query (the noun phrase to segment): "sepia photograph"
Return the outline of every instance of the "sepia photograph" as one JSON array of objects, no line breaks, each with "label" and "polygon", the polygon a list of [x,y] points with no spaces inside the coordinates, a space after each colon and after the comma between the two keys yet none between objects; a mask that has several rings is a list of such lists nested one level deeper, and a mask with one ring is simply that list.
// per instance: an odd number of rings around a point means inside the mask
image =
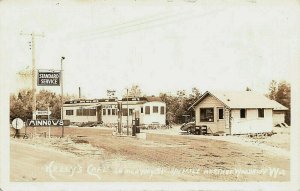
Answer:
[{"label": "sepia photograph", "polygon": [[1,74],[1,181],[1,191],[14,190],[299,190],[299,122],[299,96],[300,28],[300,2],[296,0],[287,1],[271,0],[152,0],[90,0],[16,1],[0,0],[0,41],[3,47],[0,52]]}]

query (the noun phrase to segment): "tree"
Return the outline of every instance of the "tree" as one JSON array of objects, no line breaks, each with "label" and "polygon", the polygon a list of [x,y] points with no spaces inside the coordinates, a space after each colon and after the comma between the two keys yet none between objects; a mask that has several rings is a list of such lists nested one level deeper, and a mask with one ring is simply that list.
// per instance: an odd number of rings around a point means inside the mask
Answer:
[{"label": "tree", "polygon": [[17,96],[13,94],[10,97],[10,120],[14,120],[13,119],[18,117],[22,119],[23,120],[30,119],[32,115],[32,102],[31,104],[32,97],[32,91],[30,90],[21,90],[17,95],[19,96]]},{"label": "tree", "polygon": [[[10,99],[10,120],[14,120],[13,119],[18,117],[24,120],[31,119],[32,119],[32,103],[33,97],[32,90],[27,89],[23,89],[15,95],[16,94],[11,94]],[[60,119],[61,115],[61,96],[56,94],[56,93],[45,90],[40,90],[36,95],[36,105],[37,110],[47,110],[48,106],[52,114],[50,117],[56,119]],[[75,96],[71,96],[67,95],[63,97],[63,102],[75,98]]]},{"label": "tree", "polygon": [[278,83],[274,80],[272,80],[272,81],[270,84],[268,97],[271,99],[276,101],[283,105],[289,109],[286,113],[285,118],[286,123],[290,125],[290,111],[291,105],[290,107],[291,97],[291,87],[289,83],[285,81],[282,81]]},{"label": "tree", "polygon": [[184,96],[180,93],[175,96],[168,95],[165,93],[160,93],[160,98],[166,103],[167,113],[166,111],[166,116],[167,120],[171,123],[181,123],[185,122],[185,117],[182,116],[185,115],[194,115],[194,111],[188,111],[188,108],[197,100],[201,97],[201,92],[196,87],[192,88],[192,92],[188,97]]},{"label": "tree", "polygon": [[289,109],[286,113],[285,118],[286,123],[290,125],[290,111],[291,105],[290,107],[291,95],[291,89],[290,84],[285,81],[279,82],[276,94],[276,101],[287,107]]},{"label": "tree", "polygon": [[269,86],[269,92],[268,97],[273,100],[276,100],[277,84],[278,83],[274,80],[272,80]]}]

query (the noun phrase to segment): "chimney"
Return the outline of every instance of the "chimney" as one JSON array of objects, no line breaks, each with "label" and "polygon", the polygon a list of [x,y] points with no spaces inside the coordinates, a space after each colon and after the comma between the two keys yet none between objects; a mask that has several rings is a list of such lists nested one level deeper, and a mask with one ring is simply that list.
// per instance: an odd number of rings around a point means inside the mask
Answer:
[{"label": "chimney", "polygon": [[79,86],[79,100],[81,97],[81,88]]}]

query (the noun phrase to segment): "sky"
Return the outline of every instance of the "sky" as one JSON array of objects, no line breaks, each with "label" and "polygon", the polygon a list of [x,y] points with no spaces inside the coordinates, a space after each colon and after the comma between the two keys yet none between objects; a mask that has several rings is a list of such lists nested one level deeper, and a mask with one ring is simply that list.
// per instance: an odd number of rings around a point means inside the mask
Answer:
[{"label": "sky", "polygon": [[[258,0],[240,1],[200,1],[194,0],[186,1],[182,0],[150,1],[91,1],[9,1],[1,0],[0,5],[1,16],[0,21],[0,43],[5,46],[0,53],[1,69],[7,71],[7,87],[10,92],[17,92],[20,88],[31,88],[31,79],[20,78],[17,72],[31,68],[32,62],[32,53],[28,46],[32,36],[20,35],[21,32],[28,33],[44,34],[44,37],[36,37],[35,61],[37,69],[60,69],[61,57],[64,56],[64,93],[78,95],[78,87],[81,87],[82,95],[88,98],[101,98],[106,97],[106,90],[115,90],[119,97],[125,93],[125,88],[129,88],[134,84],[139,85],[143,93],[150,95],[158,95],[161,91],[176,94],[176,90],[185,90],[190,93],[194,86],[202,92],[209,90],[227,90],[244,91],[247,86],[255,91],[266,93],[271,80],[281,81],[282,80],[291,81],[292,66],[297,60],[295,53],[295,40],[299,40],[299,1],[262,1]],[[60,87],[38,87],[36,90],[45,89],[60,93]]]}]

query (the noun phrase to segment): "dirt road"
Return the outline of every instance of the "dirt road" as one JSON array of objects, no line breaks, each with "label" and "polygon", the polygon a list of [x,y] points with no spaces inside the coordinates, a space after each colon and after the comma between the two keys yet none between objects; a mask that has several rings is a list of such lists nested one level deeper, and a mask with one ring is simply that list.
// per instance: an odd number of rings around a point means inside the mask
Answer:
[{"label": "dirt road", "polygon": [[[219,140],[195,138],[181,135],[169,135],[147,134],[147,140],[138,139],[131,137],[120,137],[112,136],[112,130],[95,128],[66,128],[64,133],[70,137],[60,141],[56,138],[48,139],[40,138],[35,141],[18,139],[16,144],[12,140],[11,155],[11,168],[12,172],[11,181],[43,181],[45,180],[62,181],[66,180],[71,181],[288,181],[290,168],[289,165],[289,158],[285,156],[278,156],[273,153],[265,151],[256,147],[252,147]],[[53,160],[52,166],[61,166],[67,169],[67,173],[56,173],[55,179],[49,176],[49,166]],[[82,172],[73,175],[69,177],[65,175],[76,170],[76,165],[82,167]],[[92,174],[98,174],[101,178],[91,174],[87,170],[91,165],[96,166]],[[52,128],[52,135],[60,135],[60,128]],[[37,130],[38,133],[48,130],[41,128]],[[40,174],[37,172],[41,169],[47,171]],[[37,147],[39,150],[32,150],[32,147]],[[19,149],[20,145],[25,148]]]}]

